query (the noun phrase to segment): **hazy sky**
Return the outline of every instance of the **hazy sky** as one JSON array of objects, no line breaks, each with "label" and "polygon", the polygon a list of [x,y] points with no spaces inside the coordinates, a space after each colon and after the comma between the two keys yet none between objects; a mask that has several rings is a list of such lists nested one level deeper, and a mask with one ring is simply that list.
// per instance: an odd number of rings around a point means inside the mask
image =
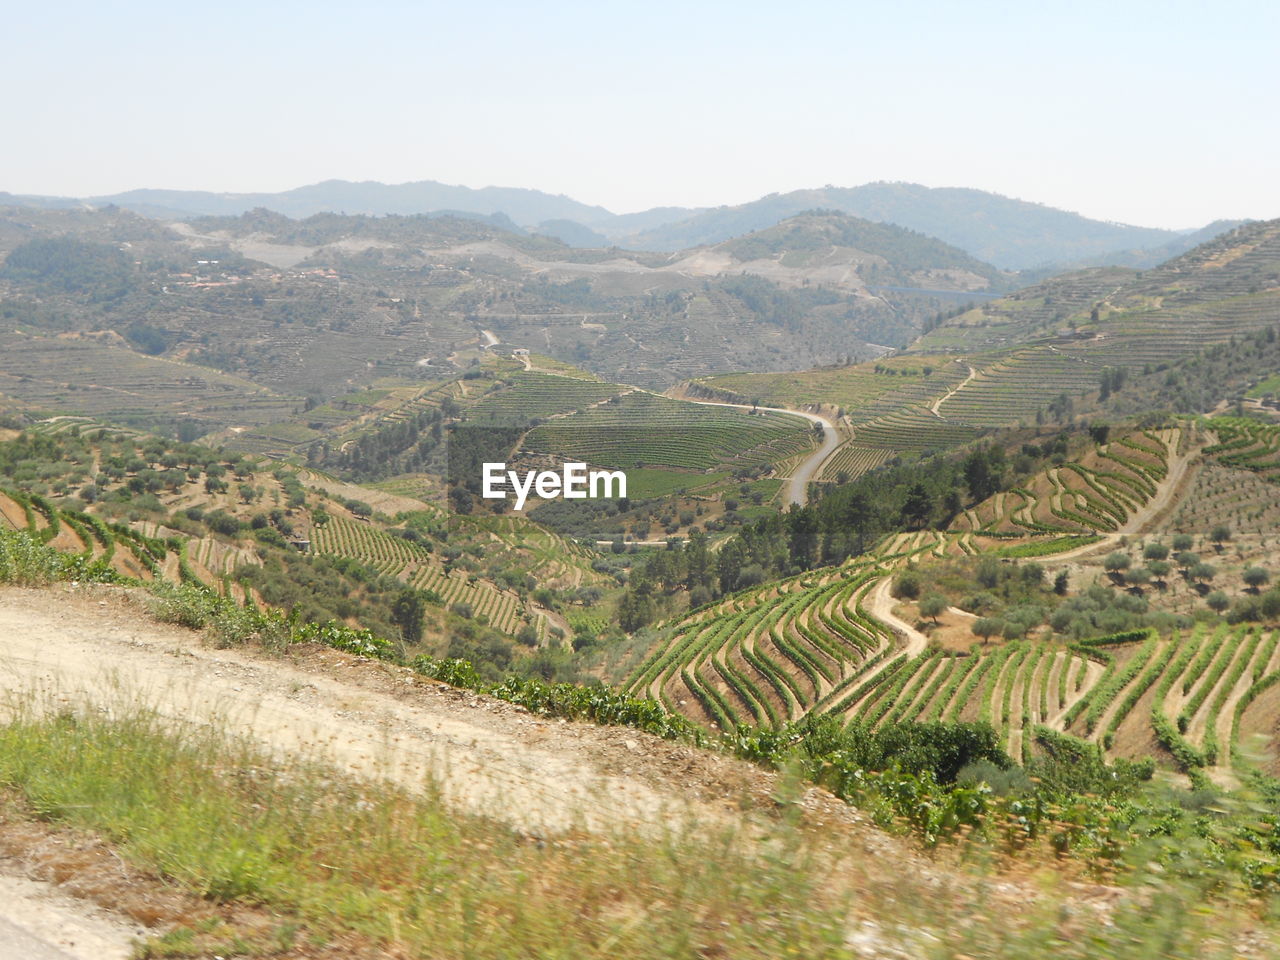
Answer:
[{"label": "hazy sky", "polygon": [[1280,217],[1280,4],[1273,2],[955,2],[594,3],[270,2],[5,3],[0,191],[90,196],[138,187],[274,191],[331,178],[537,187],[624,212],[655,206],[732,204],[795,188],[895,180],[986,189],[1107,219],[1152,226],[1191,227],[1219,217]]}]

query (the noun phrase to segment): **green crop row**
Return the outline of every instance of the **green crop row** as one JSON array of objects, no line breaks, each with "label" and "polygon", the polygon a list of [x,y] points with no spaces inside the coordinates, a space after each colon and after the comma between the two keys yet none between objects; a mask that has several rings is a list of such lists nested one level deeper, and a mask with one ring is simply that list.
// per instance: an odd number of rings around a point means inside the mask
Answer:
[{"label": "green crop row", "polygon": [[1244,644],[1226,676],[1219,691],[1215,696],[1210,706],[1206,720],[1205,732],[1201,748],[1206,764],[1215,764],[1218,757],[1217,719],[1226,701],[1257,653],[1262,641],[1261,634],[1254,632],[1250,641]]},{"label": "green crop row", "polygon": [[1128,691],[1116,710],[1108,724],[1103,737],[1104,743],[1109,745],[1120,725],[1132,710],[1136,703],[1161,676],[1169,665],[1172,652],[1171,644],[1160,658],[1150,657],[1147,667]]},{"label": "green crop row", "polygon": [[972,655],[953,658],[956,662],[963,661],[964,666],[958,669],[952,669],[946,684],[936,698],[926,718],[926,722],[935,722],[943,719],[944,711],[951,704],[956,692],[960,686],[980,665],[982,658]]},{"label": "green crop row", "polygon": [[1222,652],[1214,658],[1207,672],[1188,701],[1183,707],[1178,716],[1178,728],[1185,732],[1190,722],[1233,660],[1246,635],[1244,631],[1236,630],[1226,635],[1225,644],[1220,640],[1213,648],[1216,654],[1223,647]]},{"label": "green crop row", "polygon": [[1164,706],[1166,696],[1204,645],[1204,638],[1197,629],[1185,643],[1157,686],[1152,705],[1151,718],[1152,727],[1158,740],[1173,756],[1183,770],[1189,770],[1203,765],[1203,758],[1182,736],[1175,723],[1166,716]]},{"label": "green crop row", "polygon": [[1138,677],[1156,649],[1158,641],[1153,634],[1127,662],[1123,669],[1110,672],[1099,683],[1089,697],[1090,702],[1085,717],[1085,725],[1087,733],[1092,734],[1098,722],[1116,696]]}]

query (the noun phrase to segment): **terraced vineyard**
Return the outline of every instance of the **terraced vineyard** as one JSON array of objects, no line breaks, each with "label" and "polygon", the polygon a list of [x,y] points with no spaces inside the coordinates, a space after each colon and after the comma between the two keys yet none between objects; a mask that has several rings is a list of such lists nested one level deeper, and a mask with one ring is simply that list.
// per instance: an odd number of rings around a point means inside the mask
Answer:
[{"label": "terraced vineyard", "polygon": [[895,455],[891,449],[882,446],[874,447],[849,441],[841,445],[823,464],[821,479],[835,482],[842,474],[849,478],[854,478],[885,463]]},{"label": "terraced vineyard", "polygon": [[645,393],[633,393],[592,409],[541,425],[529,433],[524,444],[529,451],[614,468],[666,467],[699,472],[767,464],[797,454],[813,443],[811,431],[791,416],[691,404]]},{"label": "terraced vineyard", "polygon": [[[965,443],[981,429],[1063,419],[1067,414],[1050,406],[1061,397],[1074,404],[1099,396],[1104,370],[1154,370],[1208,347],[1273,327],[1280,312],[1280,286],[1274,265],[1280,257],[1280,225],[1252,224],[1143,275],[1124,269],[1087,270],[1054,279],[970,310],[925,335],[900,356],[846,368],[823,369],[802,374],[737,374],[700,379],[689,387],[720,399],[745,398],[795,406],[822,404],[841,408],[853,428],[852,440],[828,462],[823,479],[856,475],[898,454],[908,455]],[[1250,469],[1269,468],[1272,462],[1261,440],[1249,448]],[[909,382],[892,385],[910,372]]]},{"label": "terraced vineyard", "polygon": [[[145,581],[165,579],[175,582],[196,581],[225,595],[239,589],[222,578],[238,562],[244,552],[215,543],[210,538],[192,538],[144,524],[135,528],[116,523],[107,523],[92,514],[61,510],[42,496],[11,491],[0,491],[0,528],[20,530],[64,553],[81,556],[87,561],[101,561],[118,575]],[[223,561],[221,569],[191,564],[190,554],[206,559],[217,568],[216,557]],[[259,563],[255,555],[246,562]]]},{"label": "terraced vineyard", "polygon": [[521,370],[505,375],[493,390],[474,402],[467,410],[468,422],[526,423],[532,420],[579,411],[618,395],[630,392],[632,388],[591,380]]},{"label": "terraced vineyard", "polygon": [[1037,413],[1061,393],[1075,399],[1081,393],[1097,390],[1105,363],[1051,346],[1019,350],[980,365],[977,374],[938,406],[938,413],[949,420],[975,427],[998,426],[1034,422]]},{"label": "terraced vineyard", "polygon": [[[814,711],[872,727],[899,721],[982,721],[994,725],[1007,752],[1021,761],[1031,756],[1043,729],[1092,741],[1111,756],[1139,757],[1156,751],[1189,774],[1227,777],[1239,762],[1241,738],[1269,731],[1265,717],[1252,715],[1248,708],[1261,693],[1280,682],[1280,631],[1222,624],[1210,633],[1203,628],[1165,639],[1146,629],[1069,644],[1029,638],[955,654],[903,638],[869,611],[870,596],[888,574],[883,566],[858,564],[797,577],[735,595],[692,614],[670,627],[665,639],[629,679],[629,692],[656,697],[671,709],[726,731],[741,723],[776,727]],[[897,537],[882,549],[904,548],[908,553],[880,556],[890,564],[932,545]]]},{"label": "terraced vineyard", "polygon": [[996,495],[964,513],[954,524],[954,529],[974,532],[1064,534],[1118,530],[1156,494],[1158,485],[1165,478],[1182,437],[1181,427],[1155,432],[1133,433],[1119,437],[1075,461],[1037,473],[1022,486]]},{"label": "terraced vineyard", "polygon": [[880,412],[927,401],[943,395],[961,382],[968,373],[962,363],[944,358],[935,364],[932,359],[915,357],[891,357],[876,362],[793,373],[740,373],[701,378],[690,383],[690,391],[698,396],[721,401],[802,408],[823,406],[832,410],[842,409],[852,414],[878,403]]},{"label": "terraced vineyard", "polygon": [[736,595],[694,613],[678,624],[667,641],[638,669],[628,685],[634,693],[655,696],[671,709],[687,712],[727,729],[742,720],[773,725],[798,717],[844,694],[860,679],[873,675],[899,643],[890,630],[867,613],[862,601],[879,574],[874,567],[865,565],[840,568],[816,577],[799,577]]},{"label": "terraced vineyard", "polygon": [[320,555],[355,558],[382,574],[395,577],[419,589],[432,590],[447,604],[466,604],[476,616],[484,616],[491,625],[504,633],[513,634],[529,619],[522,601],[513,593],[499,589],[491,583],[460,571],[446,572],[443,564],[428,551],[414,542],[391,535],[367,523],[336,516],[312,530],[311,551]]},{"label": "terraced vineyard", "polygon": [[[26,336],[12,331],[0,335],[0,352],[6,359],[5,369],[0,372],[0,391],[41,409],[73,411],[78,414],[118,422],[138,422],[161,416],[175,419],[181,417],[210,431],[232,424],[260,424],[283,419],[291,414],[299,401],[244,380],[208,368],[142,355],[106,341],[87,337],[75,339]],[[87,378],[85,371],[95,371]]]},{"label": "terraced vineyard", "polygon": [[1217,435],[1220,442],[1205,449],[1205,455],[1216,459],[1219,463],[1232,468],[1251,471],[1264,479],[1274,483],[1280,483],[1280,425],[1240,417],[1214,417],[1206,423]]},{"label": "terraced vineyard", "polygon": [[[1230,781],[1249,736],[1272,733],[1267,690],[1280,684],[1280,632],[1227,624],[1164,638],[1144,629],[1070,644],[1037,637],[944,652],[920,634],[889,627],[884,592],[893,570],[913,558],[991,553],[1004,556],[1039,556],[1090,543],[1086,532],[1119,530],[1151,506],[1176,457],[1188,456],[1187,427],[1122,434],[1071,463],[1045,470],[1019,489],[1000,493],[962,515],[951,532],[923,531],[888,536],[863,562],[817,571],[734,595],[668,626],[659,645],[629,679],[630,691],[654,696],[694,719],[726,730],[741,722],[776,726],[814,711],[872,726],[898,721],[960,720],[990,722],[1014,758],[1032,757],[1045,737],[1066,734],[1096,743],[1108,756],[1137,758],[1154,754],[1195,777]],[[1266,466],[1274,432],[1247,422],[1228,429],[1215,454]]]},{"label": "terraced vineyard", "polygon": [[[238,568],[263,563],[255,551],[211,536],[193,537],[149,521],[128,526],[106,522],[91,514],[63,510],[39,495],[0,490],[0,529],[21,530],[62,552],[105,563],[118,575],[145,581],[193,582],[243,603],[246,588],[232,578]],[[542,638],[547,632],[546,618],[533,612],[517,595],[475,575],[460,571],[446,572],[440,560],[414,542],[391,535],[368,523],[332,515],[325,524],[311,528],[311,549],[318,554],[356,559],[374,570],[424,589],[433,590],[446,605],[464,604],[498,630],[513,636],[524,624],[533,624]],[[500,541],[505,535],[522,548],[541,547],[545,566],[563,541],[549,533],[529,534],[516,519],[476,520],[496,528],[487,533]],[[567,554],[560,575],[577,585],[601,581],[601,575],[591,570],[586,548],[563,543]],[[549,577],[553,571],[542,569],[540,579]],[[523,527],[536,529],[525,520]]]},{"label": "terraced vineyard", "polygon": [[456,534],[475,537],[501,547],[498,553],[489,552],[489,561],[499,567],[522,569],[540,584],[558,588],[573,588],[610,583],[613,578],[594,569],[593,564],[600,555],[577,542],[561,536],[523,517],[513,515],[499,516],[456,515],[450,518]]}]

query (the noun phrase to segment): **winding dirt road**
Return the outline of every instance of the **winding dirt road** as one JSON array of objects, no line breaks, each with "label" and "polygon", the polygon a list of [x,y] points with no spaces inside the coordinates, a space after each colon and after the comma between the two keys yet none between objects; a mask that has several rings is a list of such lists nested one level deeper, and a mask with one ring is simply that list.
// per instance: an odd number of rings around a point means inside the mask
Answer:
[{"label": "winding dirt road", "polygon": [[945,419],[940,412],[941,405],[950,399],[977,376],[977,370],[970,364],[966,363],[969,372],[967,377],[951,390],[934,401],[929,408],[930,412],[936,417],[940,419]]},{"label": "winding dirt road", "polygon": [[905,641],[904,652],[913,657],[921,655],[928,646],[928,637],[894,614],[893,608],[897,602],[891,593],[892,575],[885,575],[868,594],[868,609],[872,614],[904,637]]}]

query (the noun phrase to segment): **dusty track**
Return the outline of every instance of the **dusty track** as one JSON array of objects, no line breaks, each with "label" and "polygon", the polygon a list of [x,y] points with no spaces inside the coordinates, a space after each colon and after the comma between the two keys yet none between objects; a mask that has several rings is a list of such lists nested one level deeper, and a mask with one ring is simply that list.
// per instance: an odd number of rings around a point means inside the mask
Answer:
[{"label": "dusty track", "polygon": [[1189,481],[1194,479],[1194,472],[1189,472],[1192,464],[1199,452],[1199,448],[1180,454],[1176,453],[1180,438],[1180,431],[1174,430],[1174,435],[1167,444],[1169,451],[1168,469],[1165,478],[1158,483],[1156,494],[1135,512],[1131,514],[1119,532],[1123,534],[1146,532],[1167,512],[1181,501],[1186,494]]},{"label": "dusty track", "polygon": [[[194,632],[148,621],[137,599],[120,588],[60,585],[46,590],[0,589],[0,717],[1,723],[15,700],[61,708],[74,703],[115,712],[146,706],[182,722],[210,723],[255,739],[277,754],[330,761],[353,775],[384,778],[414,790],[434,776],[445,802],[461,811],[493,816],[534,837],[572,828],[603,832],[630,828],[655,835],[681,829],[737,829],[746,840],[763,834],[778,811],[779,778],[752,765],[628,729],[544,720],[518,707],[419,679],[403,669],[311,646],[295,648],[288,658],[271,659],[240,650],[211,649]],[[905,844],[874,829],[858,813],[819,788],[807,788],[793,806],[800,828],[846,858],[841,882],[856,890],[874,887],[887,859],[927,886],[942,883],[936,868]],[[16,918],[0,891],[0,917]],[[105,948],[79,957],[107,958],[116,955]]]},{"label": "dusty track", "polygon": [[945,419],[940,412],[941,405],[953,397],[963,388],[977,376],[977,370],[970,364],[966,363],[969,372],[965,379],[950,391],[934,401],[929,407],[930,412],[936,417],[940,419]]},{"label": "dusty track", "polygon": [[[495,815],[527,831],[554,831],[579,826],[596,829],[621,823],[661,827],[669,819],[717,819],[725,813],[717,804],[692,802],[672,791],[658,791],[639,778],[608,772],[592,749],[638,743],[637,734],[537,719],[512,706],[488,701],[378,665],[352,671],[352,659],[328,651],[289,661],[261,660],[237,651],[208,649],[191,632],[147,622],[125,598],[96,590],[102,606],[65,587],[58,591],[0,591],[0,681],[7,690],[43,689],[51,695],[122,707],[140,701],[178,719],[217,723],[250,734],[278,752],[322,758],[354,773],[385,777],[416,790],[430,777],[437,777],[447,801],[471,812]],[[359,683],[345,683],[326,674],[343,669],[364,675]]]},{"label": "dusty track", "polygon": [[[14,694],[43,691],[57,703],[82,701],[118,709],[142,703],[183,721],[215,723],[257,739],[278,754],[324,759],[356,775],[383,777],[415,790],[434,777],[446,802],[459,810],[492,816],[528,833],[542,834],[577,828],[603,832],[624,827],[656,832],[692,825],[747,825],[756,814],[743,814],[744,808],[771,808],[776,777],[749,764],[629,729],[538,718],[522,708],[418,678],[407,670],[312,646],[293,648],[288,658],[270,659],[245,651],[210,648],[192,631],[149,621],[136,598],[119,588],[58,586],[47,590],[0,589],[0,687]],[[860,815],[815,787],[806,793],[804,808],[820,812],[823,823],[853,830],[873,845],[893,842],[861,825]]]},{"label": "dusty track", "polygon": [[131,947],[132,940],[145,936],[145,930],[57,891],[51,884],[33,881],[0,865],[0,902],[3,906],[0,918],[0,960],[126,960],[135,955]]},{"label": "dusty track", "polygon": [[[905,643],[904,652],[913,657],[921,655],[928,646],[928,637],[900,618],[892,612],[896,602],[890,592],[893,576],[885,575],[868,594],[868,611],[895,631],[903,636]],[[867,673],[868,678],[875,674]]]}]

